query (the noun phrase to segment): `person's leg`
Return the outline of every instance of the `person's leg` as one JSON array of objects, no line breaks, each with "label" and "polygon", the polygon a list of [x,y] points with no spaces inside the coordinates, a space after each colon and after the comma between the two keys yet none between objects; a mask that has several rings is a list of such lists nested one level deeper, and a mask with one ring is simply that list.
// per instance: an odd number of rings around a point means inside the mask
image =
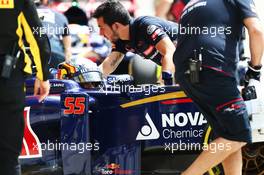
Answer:
[{"label": "person's leg", "polygon": [[243,165],[241,149],[239,149],[239,150],[233,153],[222,162],[222,164],[224,168],[225,175],[242,175],[242,165]]},{"label": "person's leg", "polygon": [[211,168],[215,166],[223,161],[228,158],[231,154],[236,152],[241,149],[241,147],[245,145],[247,143],[242,142],[238,142],[225,139],[220,137],[215,140],[208,145],[208,149],[204,149],[204,150],[192,164],[189,168],[182,173],[182,175],[201,175],[208,171]]},{"label": "person's leg", "polygon": [[[189,168],[183,172],[183,175],[202,175],[210,169],[225,160],[231,159],[233,155],[232,154],[240,150],[246,143],[250,143],[252,141],[251,134],[251,129],[248,114],[246,110],[246,106],[237,88],[237,84],[235,79],[210,69],[204,68],[200,75],[201,84],[192,84],[186,77],[185,79],[181,78],[180,85],[189,97],[193,99],[199,110],[203,113],[214,132],[219,138],[208,144],[213,146],[218,145],[227,145],[233,149],[219,149],[215,151],[211,149],[203,151]],[[241,169],[240,163],[238,163],[237,169]],[[213,148],[210,145],[209,148]],[[218,148],[223,148],[222,146]]]},{"label": "person's leg", "polygon": [[20,173],[20,167],[18,161],[19,151],[20,153],[22,143],[23,133],[24,124],[23,121],[23,111],[24,110],[19,107],[17,110],[11,107],[8,106],[13,105],[17,107],[17,105],[13,103],[9,105],[7,105],[1,104],[0,110],[1,108],[0,116],[2,117],[0,127],[1,125],[0,132],[1,132],[0,137],[1,138],[0,143],[0,174],[7,175],[19,175]]},{"label": "person's leg", "polygon": [[1,119],[0,126],[0,175],[20,175],[20,168],[18,160],[19,155],[21,150],[24,130],[24,120],[23,116],[24,106],[24,88],[23,84],[24,77],[22,73],[20,74],[15,72],[10,79],[4,79],[0,78],[0,115]]}]

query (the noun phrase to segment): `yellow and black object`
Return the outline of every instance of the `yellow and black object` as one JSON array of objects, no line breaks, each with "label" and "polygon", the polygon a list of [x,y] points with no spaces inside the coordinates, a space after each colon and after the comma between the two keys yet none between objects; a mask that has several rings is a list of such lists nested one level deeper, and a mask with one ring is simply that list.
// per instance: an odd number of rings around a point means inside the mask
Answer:
[{"label": "yellow and black object", "polygon": [[[29,45],[30,51],[33,57],[33,61],[35,62],[37,71],[36,75],[38,79],[43,80],[47,80],[49,72],[48,69],[48,63],[50,56],[50,48],[47,37],[43,30],[41,22],[38,17],[33,0],[0,0],[0,21],[1,25],[0,32],[0,55],[10,54],[16,42],[18,49],[22,51],[22,56],[18,59],[23,59],[22,67],[25,72],[31,74],[32,72],[32,61],[26,52],[23,37]],[[1,58],[1,61],[3,65],[3,58]]]},{"label": "yellow and black object", "polygon": [[[47,80],[49,74],[48,67],[48,63],[50,55],[50,49],[47,36],[43,32],[42,26],[35,7],[33,0],[0,0],[0,68],[0,114],[1,118],[0,127],[0,150],[0,175],[21,175],[20,167],[18,161],[18,157],[21,151],[23,141],[24,125],[25,127],[23,115],[25,104],[24,74],[27,73],[32,74],[32,62],[35,63],[37,72],[36,75],[39,80]],[[32,55],[32,61],[26,52],[25,43],[28,43],[30,51]]]},{"label": "yellow and black object", "polygon": [[76,72],[76,70],[75,66],[72,65],[68,63],[62,63],[58,65],[58,69],[57,78],[62,80],[63,79],[71,79]]}]

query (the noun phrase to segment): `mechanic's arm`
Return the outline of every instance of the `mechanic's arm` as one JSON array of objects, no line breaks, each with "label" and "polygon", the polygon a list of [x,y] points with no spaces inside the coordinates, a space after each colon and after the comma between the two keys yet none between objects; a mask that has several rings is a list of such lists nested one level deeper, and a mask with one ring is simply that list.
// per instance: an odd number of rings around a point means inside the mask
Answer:
[{"label": "mechanic's arm", "polygon": [[63,41],[64,50],[65,58],[65,62],[69,62],[71,59],[72,54],[71,51],[71,36],[69,35],[65,35],[67,36],[63,36],[62,43]]},{"label": "mechanic's arm", "polygon": [[[165,85],[168,85],[174,83],[169,81],[172,81],[173,76],[175,71],[175,67],[173,61],[173,55],[176,49],[174,45],[170,39],[169,37],[165,37],[159,41],[155,46],[156,48],[162,55],[163,56],[161,61],[162,67],[162,78],[164,81]],[[172,79],[171,80],[168,80],[168,82],[169,83],[166,83],[166,79],[170,79]]]},{"label": "mechanic's arm", "polygon": [[261,59],[263,55],[264,51],[264,35],[263,31],[264,31],[258,18],[253,17],[251,18],[247,18],[244,20],[244,24],[248,30],[249,38],[250,49],[251,57],[251,62],[252,66],[256,66],[261,65]]},{"label": "mechanic's arm", "polygon": [[262,64],[261,65],[261,60],[263,55],[264,47],[264,35],[263,30],[260,23],[259,19],[255,17],[251,17],[249,18],[245,18],[244,20],[244,24],[248,30],[249,38],[250,52],[251,56],[251,60],[248,65],[248,69],[245,75],[245,85],[248,86],[255,86],[255,82],[256,83],[260,81]]},{"label": "mechanic's arm", "polygon": [[[24,3],[24,8],[18,19],[21,22],[26,40],[29,44],[31,53],[33,57],[35,65],[36,65],[37,73],[36,75],[37,79],[35,84],[34,93],[35,95],[39,93],[39,101],[42,101],[49,93],[50,85],[48,79],[49,72],[48,61],[49,61],[51,52],[49,44],[47,35],[42,33],[40,33],[42,28],[42,25],[37,13],[35,6],[33,1],[29,0],[25,0]],[[26,64],[26,66],[24,69],[26,72],[31,73],[32,72],[31,68],[31,64]],[[25,62],[27,63],[31,63],[31,61],[29,57],[25,53]],[[23,44],[22,40],[20,40],[18,45],[22,46]],[[20,35],[22,35],[22,30],[17,32]]]},{"label": "mechanic's arm", "polygon": [[120,52],[114,51],[112,52],[111,52],[109,56],[101,63],[99,67],[102,72],[104,76],[106,76],[110,74],[116,69],[123,59],[124,58],[124,54]]}]

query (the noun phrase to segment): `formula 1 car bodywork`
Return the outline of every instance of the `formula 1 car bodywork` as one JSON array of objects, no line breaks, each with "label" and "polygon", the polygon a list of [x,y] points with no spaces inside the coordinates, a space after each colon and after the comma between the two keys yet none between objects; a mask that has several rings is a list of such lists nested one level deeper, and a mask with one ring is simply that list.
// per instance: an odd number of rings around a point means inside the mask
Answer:
[{"label": "formula 1 car bodywork", "polygon": [[[164,87],[150,86],[128,89],[132,86],[126,86],[124,90],[121,86],[109,86],[105,89],[101,88],[84,89],[76,82],[69,80],[55,80],[51,81],[51,94],[40,104],[36,97],[32,96],[33,86],[33,80],[27,81],[27,89],[26,106],[24,114],[26,126],[22,152],[20,158],[23,174],[62,174],[66,175],[75,174],[129,174],[133,175],[162,174],[169,174],[187,167],[199,153],[203,149],[208,149],[207,144],[213,136],[211,130],[202,114],[197,109],[189,98],[176,86]],[[264,142],[263,127],[260,123],[255,129],[254,138],[257,143],[248,146],[243,149],[244,171],[247,175],[251,173],[260,175],[264,168]],[[207,173],[211,175],[224,174],[219,165]],[[264,123],[264,115],[256,121]]]}]

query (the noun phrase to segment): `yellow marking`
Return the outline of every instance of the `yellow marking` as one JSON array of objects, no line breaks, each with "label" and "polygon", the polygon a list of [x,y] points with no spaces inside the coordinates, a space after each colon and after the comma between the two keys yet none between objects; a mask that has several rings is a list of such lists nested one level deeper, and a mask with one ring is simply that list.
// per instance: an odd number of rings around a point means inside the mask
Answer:
[{"label": "yellow marking", "polygon": [[67,70],[65,69],[60,69],[60,75],[59,73],[60,77],[57,78],[59,79],[64,79],[65,75],[67,75]]},{"label": "yellow marking", "polygon": [[212,128],[209,126],[206,132],[206,134],[204,140],[204,144],[207,145],[209,144],[209,138]]},{"label": "yellow marking", "polygon": [[211,168],[208,172],[209,174],[210,175],[215,175],[215,174]]},{"label": "yellow marking", "polygon": [[[36,65],[37,73],[36,75],[39,80],[43,80],[43,72],[41,60],[40,55],[40,50],[37,42],[31,28],[26,19],[23,13],[21,13],[21,23],[25,32],[26,39],[30,46],[30,50],[32,54],[34,61]],[[25,72],[29,72],[31,70],[27,70],[30,68],[28,67],[26,67],[24,68]],[[44,58],[42,59],[46,59],[48,58]]]},{"label": "yellow marking", "polygon": [[157,64],[156,77],[158,81],[160,77],[162,72],[162,67],[158,65]]},{"label": "yellow marking", "polygon": [[14,7],[14,0],[0,0],[0,9],[13,9]]},{"label": "yellow marking", "polygon": [[82,45],[83,44],[87,44],[88,42],[88,38],[86,34],[78,34],[78,35],[81,40]]},{"label": "yellow marking", "polygon": [[131,102],[120,105],[122,108],[126,108],[139,105],[147,103],[160,101],[165,100],[173,99],[178,98],[182,98],[187,97],[185,93],[182,91],[178,91],[180,92],[175,92],[159,95],[155,96],[142,99],[133,101]]},{"label": "yellow marking", "polygon": [[17,34],[19,39],[18,42],[18,46],[23,50],[24,56],[25,67],[24,68],[24,72],[31,74],[32,74],[32,71],[31,66],[32,62],[25,50],[25,48],[23,42],[23,31],[21,26],[22,24],[21,25],[22,21],[22,15],[24,14],[20,13],[17,20],[18,24],[18,29],[17,27],[16,34]]}]

